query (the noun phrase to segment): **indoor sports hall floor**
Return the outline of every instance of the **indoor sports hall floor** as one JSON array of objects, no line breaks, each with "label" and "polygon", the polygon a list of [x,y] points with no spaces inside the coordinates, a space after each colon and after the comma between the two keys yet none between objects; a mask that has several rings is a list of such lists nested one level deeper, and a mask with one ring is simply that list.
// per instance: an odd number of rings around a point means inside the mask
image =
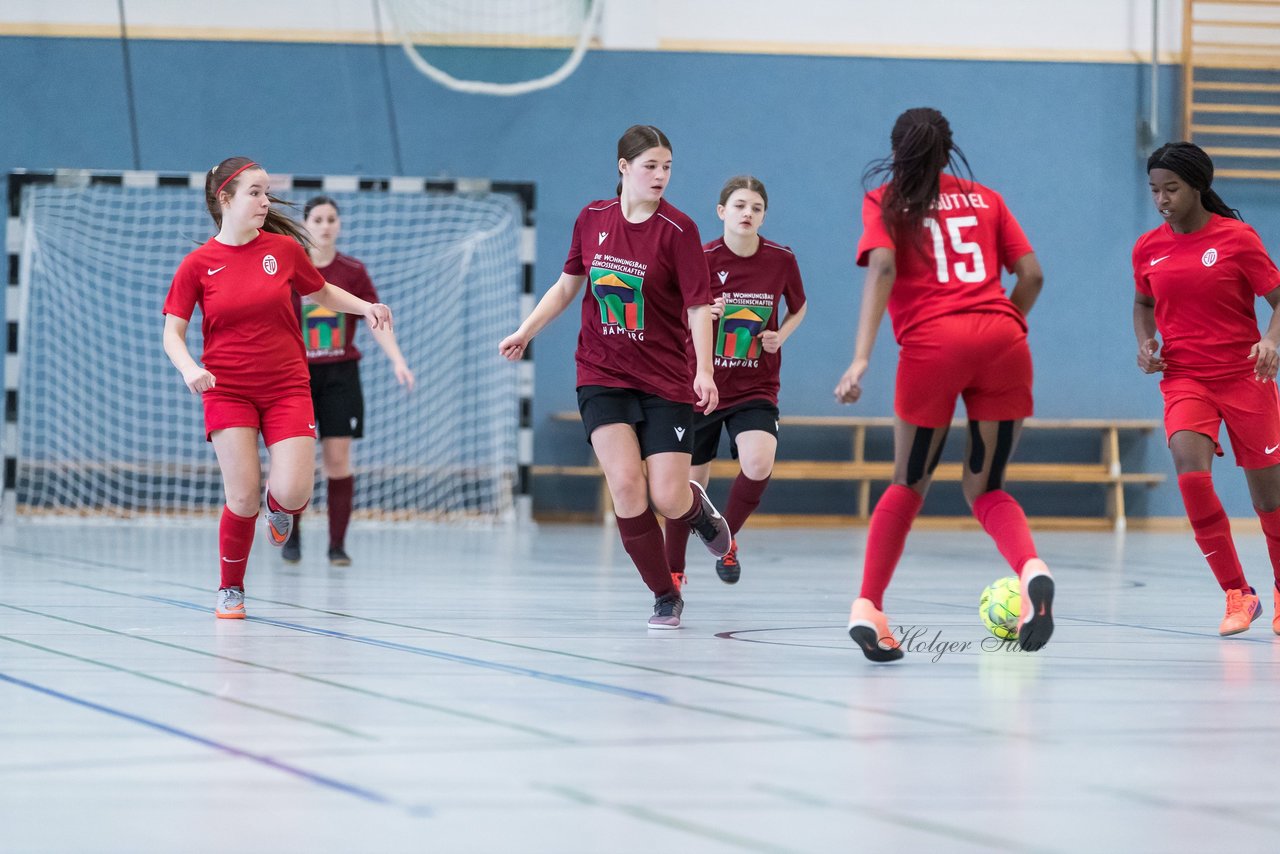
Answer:
[{"label": "indoor sports hall floor", "polygon": [[[985,649],[975,606],[982,587],[1002,572],[993,548],[980,533],[923,531],[914,535],[887,604],[894,624],[915,628],[914,652],[896,666],[868,665],[843,629],[865,530],[749,529],[742,537],[743,581],[728,588],[694,551],[683,631],[647,631],[650,600],[611,529],[574,526],[487,530],[359,527],[348,540],[355,566],[330,569],[318,539],[304,540],[304,563],[287,567],[259,540],[249,569],[247,622],[213,619],[215,528],[8,523],[0,529],[0,849],[6,852],[708,852],[1274,851],[1280,832],[1280,639],[1271,632],[1271,595],[1251,632],[1226,641],[1215,636],[1222,601],[1188,534],[1041,534],[1038,544],[1058,576],[1058,631],[1042,654]],[[1270,584],[1261,537],[1242,536],[1241,553],[1259,590]]]}]

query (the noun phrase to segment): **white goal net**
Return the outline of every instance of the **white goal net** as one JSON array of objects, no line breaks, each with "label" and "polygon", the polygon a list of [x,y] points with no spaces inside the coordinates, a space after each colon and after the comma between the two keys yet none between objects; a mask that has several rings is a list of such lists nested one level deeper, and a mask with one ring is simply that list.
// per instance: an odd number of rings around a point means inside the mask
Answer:
[{"label": "white goal net", "polygon": [[452,90],[474,94],[517,96],[557,85],[574,72],[597,33],[605,0],[379,0],[410,62],[423,74]]},{"label": "white goal net", "polygon": [[[21,190],[19,369],[16,470],[12,485],[18,514],[172,515],[214,512],[223,504],[221,480],[211,445],[204,441],[201,402],[189,392],[161,349],[162,304],[181,258],[214,233],[200,190],[181,186],[130,187],[88,182],[83,187],[31,184]],[[354,444],[357,516],[385,519],[496,520],[510,516],[518,483],[517,440],[520,407],[516,370],[498,356],[496,343],[518,324],[523,277],[521,251],[524,214],[520,201],[508,194],[422,191],[413,192],[323,190],[341,207],[343,228],[338,250],[364,261],[382,300],[394,308],[397,340],[418,382],[415,392],[404,392],[366,325],[357,335],[366,406],[365,437]],[[198,360],[202,344],[198,307],[188,330],[188,347]],[[282,194],[299,204],[318,191],[296,187]],[[318,468],[314,508],[325,505],[325,481]]]}]

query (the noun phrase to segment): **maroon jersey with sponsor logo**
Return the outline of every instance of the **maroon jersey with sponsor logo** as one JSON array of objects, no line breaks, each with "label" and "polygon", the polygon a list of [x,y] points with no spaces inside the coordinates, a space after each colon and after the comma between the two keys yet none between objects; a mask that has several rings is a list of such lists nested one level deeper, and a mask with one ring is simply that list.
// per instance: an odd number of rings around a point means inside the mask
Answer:
[{"label": "maroon jersey with sponsor logo", "polygon": [[796,259],[790,248],[762,238],[755,253],[746,257],[737,255],[719,238],[705,245],[704,251],[710,274],[713,298],[725,297],[725,310],[713,329],[715,377],[721,409],[755,399],[768,400],[777,406],[782,352],[768,353],[762,349],[760,335],[767,331],[777,331],[780,325],[781,303],[785,300],[787,313],[794,313],[804,305],[806,299]]},{"label": "maroon jersey with sponsor logo", "polygon": [[576,357],[577,384],[635,389],[676,402],[694,403],[693,370],[686,354],[690,348],[686,309],[711,303],[708,273],[696,224],[664,199],[651,217],[640,223],[630,223],[622,216],[620,200],[613,198],[590,203],[580,212],[574,227],[570,251],[563,269],[566,274],[587,277]]},{"label": "maroon jersey with sponsor logo", "polygon": [[204,348],[201,358],[203,366],[214,375],[217,389],[251,396],[274,395],[293,389],[309,395],[309,373],[293,295],[309,295],[321,289],[326,283],[299,243],[287,236],[261,231],[256,238],[241,246],[229,246],[212,238],[185,257],[176,272],[162,311],[189,321],[197,304],[201,307]]},{"label": "maroon jersey with sponsor logo", "polygon": [[936,317],[970,311],[993,311],[1011,315],[1026,329],[1025,318],[1009,300],[1001,282],[1001,267],[1011,272],[1016,261],[1033,250],[1027,238],[998,193],[978,183],[943,173],[940,177],[940,195],[934,209],[926,216],[920,234],[890,236],[880,205],[886,188],[882,186],[865,195],[863,206],[863,233],[857,248],[857,265],[866,266],[873,248],[895,249],[896,276],[887,307],[899,344],[911,328]]},{"label": "maroon jersey with sponsor logo", "polygon": [[1167,363],[1164,377],[1185,376],[1204,380],[1249,376],[1255,366],[1248,358],[1251,348],[1260,338],[1254,299],[1280,286],[1280,274],[1253,228],[1239,220],[1214,214],[1204,228],[1190,234],[1178,234],[1166,223],[1138,238],[1132,256],[1136,291],[1155,299],[1155,321],[1162,338],[1161,356]]},{"label": "maroon jersey with sponsor logo", "polygon": [[[357,360],[361,358],[361,353],[355,344],[354,338],[361,321],[359,316],[326,309],[304,297],[300,301],[301,327],[309,364],[323,364]],[[378,302],[377,293],[364,265],[356,259],[338,252],[329,264],[318,269],[324,280],[371,303]]]}]

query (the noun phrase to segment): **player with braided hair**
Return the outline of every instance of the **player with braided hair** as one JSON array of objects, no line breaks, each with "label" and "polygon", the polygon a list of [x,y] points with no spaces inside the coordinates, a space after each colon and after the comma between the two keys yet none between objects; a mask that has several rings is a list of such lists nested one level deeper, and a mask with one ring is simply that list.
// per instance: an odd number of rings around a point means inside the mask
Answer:
[{"label": "player with braided hair", "polygon": [[[1163,145],[1147,161],[1151,197],[1164,223],[1137,239],[1132,257],[1136,291],[1133,312],[1138,367],[1146,373],[1161,373],[1165,428],[1185,508],[1198,545],[1226,597],[1226,612],[1218,630],[1223,637],[1245,631],[1262,612],[1259,596],[1246,580],[1232,538],[1230,522],[1215,491],[1210,472],[1214,456],[1223,454],[1218,438],[1220,425],[1225,423],[1237,465],[1242,467],[1267,544],[1275,577],[1273,630],[1280,634],[1280,403],[1275,385],[1280,334],[1280,274],[1257,234],[1212,188],[1213,165],[1209,156],[1193,143],[1180,142]],[[1266,331],[1260,337],[1254,304],[1262,296],[1274,309]]]},{"label": "player with braided hair", "polygon": [[[1004,474],[1025,418],[1032,414],[1032,368],[1025,316],[1039,295],[1044,277],[1029,242],[997,191],[943,170],[971,172],[944,116],[932,108],[904,111],[891,131],[892,155],[868,166],[863,183],[887,176],[887,182],[865,194],[857,263],[867,269],[853,360],[835,388],[836,399],[845,404],[858,401],[880,323],[887,308],[900,349],[895,389],[894,470],[892,483],[876,504],[868,531],[861,591],[850,612],[849,634],[871,661],[892,661],[903,656],[882,609],[882,600],[940,457],[958,396],[964,399],[970,429],[961,489],[974,514],[1021,581],[1022,603],[1018,641],[1024,650],[1039,650],[1051,637],[1054,582],[1045,563],[1038,558],[1022,506],[1003,489]],[[1017,277],[1010,296],[1001,285],[1001,266]]]}]

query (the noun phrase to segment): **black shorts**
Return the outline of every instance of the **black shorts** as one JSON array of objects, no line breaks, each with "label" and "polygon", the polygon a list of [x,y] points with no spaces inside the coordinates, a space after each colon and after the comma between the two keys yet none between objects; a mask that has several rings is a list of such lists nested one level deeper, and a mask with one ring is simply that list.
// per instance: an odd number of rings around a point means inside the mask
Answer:
[{"label": "black shorts", "polygon": [[694,423],[695,438],[692,459],[692,465],[702,465],[716,459],[723,424],[729,435],[732,458],[738,460],[737,436],[744,431],[758,430],[766,432],[776,437],[779,429],[778,420],[780,416],[778,407],[768,400],[751,400],[723,409],[719,409],[708,415],[700,413],[695,414]]},{"label": "black shorts", "polygon": [[632,389],[588,385],[577,388],[579,407],[588,443],[595,429],[608,424],[621,423],[632,425],[638,437],[642,458],[665,452],[691,453],[693,446],[693,404],[677,403],[658,396]]},{"label": "black shorts", "polygon": [[358,360],[310,365],[311,392],[320,438],[341,437],[362,438],[364,407]]}]

